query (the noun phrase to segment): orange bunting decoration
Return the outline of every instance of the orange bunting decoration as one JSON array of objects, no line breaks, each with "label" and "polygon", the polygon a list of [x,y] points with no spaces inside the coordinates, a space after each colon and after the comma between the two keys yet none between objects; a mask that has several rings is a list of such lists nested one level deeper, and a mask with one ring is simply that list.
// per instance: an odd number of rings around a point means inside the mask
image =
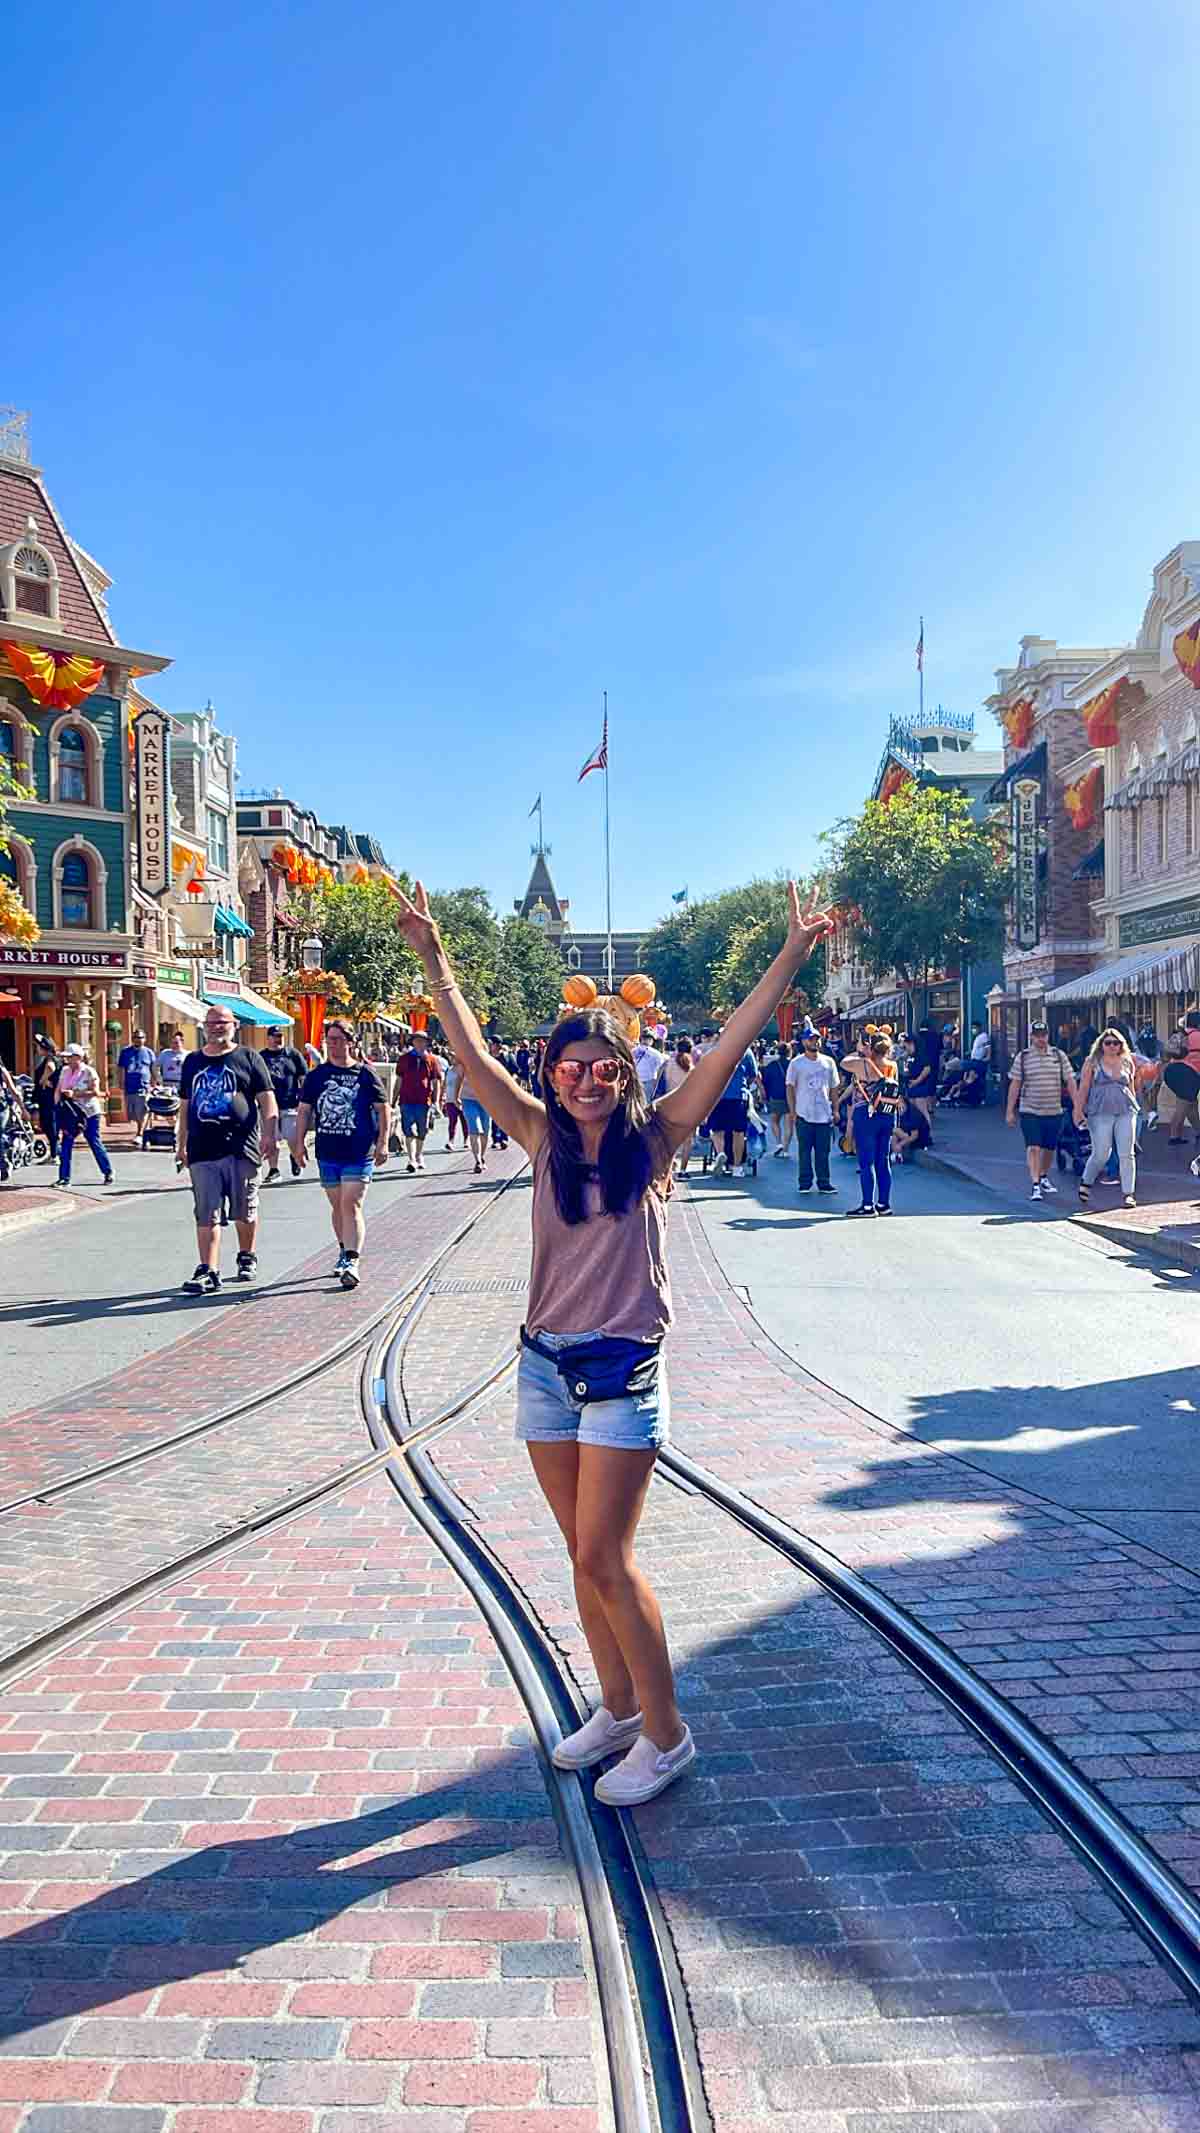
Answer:
[{"label": "orange bunting decoration", "polygon": [[1001,716],[1010,745],[1016,750],[1024,750],[1032,737],[1035,715],[1034,700],[1030,697],[1023,697],[1008,706]]},{"label": "orange bunting decoration", "polygon": [[1096,820],[1104,785],[1104,773],[1101,765],[1094,765],[1080,778],[1065,789],[1064,804],[1073,828],[1078,831],[1090,827]]},{"label": "orange bunting decoration", "polygon": [[1173,652],[1180,669],[1194,688],[1200,689],[1200,617],[1189,628],[1177,634],[1173,641]]},{"label": "orange bunting decoration", "polygon": [[1082,705],[1081,715],[1090,745],[1097,748],[1116,745],[1119,734],[1119,718],[1126,711],[1136,707],[1144,700],[1146,692],[1142,683],[1123,677]]},{"label": "orange bunting decoration", "polygon": [[85,657],[1,640],[0,647],[10,668],[38,703],[47,709],[66,710],[75,708],[95,691],[103,676],[104,662]]},{"label": "orange bunting decoration", "polygon": [[912,774],[901,765],[893,763],[889,767],[884,777],[879,794],[879,804],[887,806],[901,788],[912,781]]}]

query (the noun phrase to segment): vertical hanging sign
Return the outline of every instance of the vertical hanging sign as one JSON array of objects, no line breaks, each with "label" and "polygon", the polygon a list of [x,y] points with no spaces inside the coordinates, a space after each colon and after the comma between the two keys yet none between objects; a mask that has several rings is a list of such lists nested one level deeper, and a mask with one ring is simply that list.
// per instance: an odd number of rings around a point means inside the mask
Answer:
[{"label": "vertical hanging sign", "polygon": [[169,818],[169,718],[158,710],[146,709],[134,720],[135,814],[138,886],[149,896],[159,897],[170,887]]},{"label": "vertical hanging sign", "polygon": [[1013,831],[1016,941],[1019,948],[1033,948],[1038,941],[1038,799],[1041,789],[1038,779],[1024,778],[1016,781],[1013,790]]}]

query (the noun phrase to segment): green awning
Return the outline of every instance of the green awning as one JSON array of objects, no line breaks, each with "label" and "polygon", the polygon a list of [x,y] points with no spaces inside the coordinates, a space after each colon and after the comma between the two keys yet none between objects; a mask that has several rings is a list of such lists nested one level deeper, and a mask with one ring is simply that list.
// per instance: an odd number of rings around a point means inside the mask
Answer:
[{"label": "green awning", "polygon": [[249,938],[253,938],[253,929],[231,908],[218,904],[214,908],[214,930],[218,934]]},{"label": "green awning", "polygon": [[206,986],[204,995],[206,1004],[228,1009],[236,1021],[262,1027],[290,1027],[293,1019],[256,995],[231,995],[218,992]]}]

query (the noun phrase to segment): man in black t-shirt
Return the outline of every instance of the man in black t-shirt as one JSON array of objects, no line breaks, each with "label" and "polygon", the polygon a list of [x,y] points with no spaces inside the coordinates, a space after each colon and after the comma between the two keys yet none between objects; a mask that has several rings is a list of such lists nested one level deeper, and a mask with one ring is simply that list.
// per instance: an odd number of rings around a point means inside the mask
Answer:
[{"label": "man in black t-shirt", "polygon": [[360,1260],[365,1234],[364,1201],[374,1168],[387,1162],[390,1113],[385,1091],[374,1069],[357,1058],[354,1028],[339,1018],[325,1024],[327,1060],[308,1073],[301,1088],[294,1155],[301,1169],[307,1162],[307,1134],[315,1120],[317,1160],[321,1182],[328,1198],[339,1254],[333,1272],[345,1290],[357,1287],[360,1276]]},{"label": "man in black t-shirt", "polygon": [[205,1047],[185,1058],[180,1079],[181,1102],[177,1130],[177,1157],[191,1174],[198,1244],[198,1265],[182,1288],[192,1294],[216,1293],[221,1284],[219,1265],[221,1212],[227,1203],[238,1231],[237,1280],[249,1283],[257,1270],[256,1240],[261,1121],[263,1155],[274,1166],[277,1150],[278,1110],[271,1082],[259,1053],[235,1043],[235,1022],[229,1008],[211,1006],[205,1016]]},{"label": "man in black t-shirt", "polygon": [[[295,1047],[284,1042],[284,1027],[276,1025],[268,1029],[266,1048],[260,1056],[270,1078],[278,1106],[280,1138],[288,1144],[293,1178],[300,1174],[295,1152],[295,1135],[301,1086],[308,1070],[304,1055]],[[265,1183],[278,1183],[280,1174],[276,1163],[268,1167]]]}]

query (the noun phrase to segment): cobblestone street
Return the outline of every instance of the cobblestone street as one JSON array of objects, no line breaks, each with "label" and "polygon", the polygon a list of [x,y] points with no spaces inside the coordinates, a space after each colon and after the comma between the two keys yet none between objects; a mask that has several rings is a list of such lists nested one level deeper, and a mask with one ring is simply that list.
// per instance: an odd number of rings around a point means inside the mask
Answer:
[{"label": "cobblestone street", "polygon": [[[419,1429],[511,1355],[524,1286],[529,1196],[522,1176],[497,1195],[448,1163],[374,1216],[371,1258],[390,1278],[348,1296],[325,1290],[327,1251],[236,1309],[212,1311],[179,1340],[9,1430],[4,1497],[55,1489],[0,1517],[8,1652],[225,1534],[234,1548],[126,1605],[6,1684],[0,1703],[4,1909],[0,2126],[29,2133],[216,2133],[232,2113],[261,2133],[601,2133],[609,2097],[594,1962],[526,1712],[470,1595],[376,1470],[280,1524],[238,1537],[242,1522],[368,1457],[358,1385],[375,1320],[427,1268],[433,1278],[400,1354],[404,1427]],[[1077,1856],[937,1697],[804,1576],[664,1469],[651,1492],[640,1551],[664,1602],[700,1759],[695,1774],[633,1818],[645,1870],[661,1902],[714,2133],[1190,2133],[1200,2122],[1200,2016]],[[885,1424],[809,1375],[768,1337],[715,1258],[697,1194],[684,1190],[670,1218],[678,1324],[670,1346],[675,1444],[889,1592],[1040,1725],[1193,1887],[1200,1878],[1200,1746],[1191,1725],[1200,1606],[1192,1572]],[[512,1430],[511,1374],[433,1445],[433,1457],[583,1692],[594,1694],[563,1547]],[[277,1398],[94,1483],[62,1487],[80,1467],[135,1454],[342,1347],[341,1359]]]}]

